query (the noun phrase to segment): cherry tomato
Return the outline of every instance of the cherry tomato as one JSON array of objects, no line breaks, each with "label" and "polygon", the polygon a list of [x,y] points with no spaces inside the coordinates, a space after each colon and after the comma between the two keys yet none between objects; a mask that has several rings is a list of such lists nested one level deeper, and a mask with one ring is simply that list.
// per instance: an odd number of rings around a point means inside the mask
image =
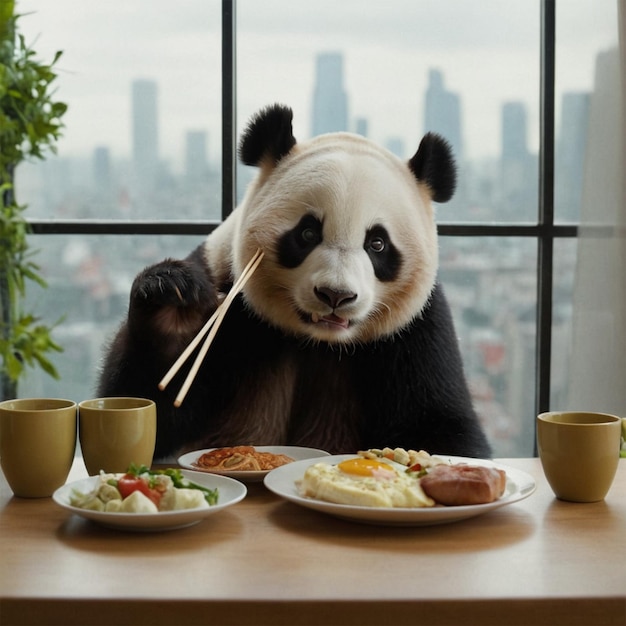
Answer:
[{"label": "cherry tomato", "polygon": [[126,474],[118,480],[117,487],[123,499],[124,499],[134,492],[139,491],[147,497],[158,507],[162,494],[159,490],[151,488],[150,487],[147,482],[131,474]]}]

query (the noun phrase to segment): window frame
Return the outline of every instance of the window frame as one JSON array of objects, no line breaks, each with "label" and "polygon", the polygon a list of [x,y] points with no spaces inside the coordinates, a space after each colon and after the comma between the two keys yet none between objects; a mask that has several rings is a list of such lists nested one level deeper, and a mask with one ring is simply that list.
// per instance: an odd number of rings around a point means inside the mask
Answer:
[{"label": "window frame", "polygon": [[[537,243],[535,413],[550,410],[553,283],[553,266],[554,244],[558,238],[578,238],[578,226],[574,224],[555,224],[554,217],[555,102],[556,0],[541,0],[540,57],[540,122],[537,219],[536,223],[446,223],[438,226],[438,234],[443,237],[523,237],[535,239]],[[237,137],[236,118],[237,95],[236,90],[237,71],[236,62],[236,0],[222,0],[222,210],[222,220],[231,213],[236,204]],[[220,221],[147,221],[65,220],[50,219],[30,222],[32,233],[39,235],[61,234],[66,235],[207,235],[219,225]]]}]

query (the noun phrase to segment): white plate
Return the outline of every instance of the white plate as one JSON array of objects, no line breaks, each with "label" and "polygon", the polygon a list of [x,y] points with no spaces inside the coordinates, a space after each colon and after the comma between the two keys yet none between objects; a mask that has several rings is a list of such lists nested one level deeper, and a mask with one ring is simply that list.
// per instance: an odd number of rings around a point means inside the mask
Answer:
[{"label": "white plate", "polygon": [[[429,508],[382,508],[336,504],[301,496],[296,486],[296,481],[302,478],[307,467],[311,465],[312,461],[301,461],[274,469],[265,477],[264,482],[268,489],[289,501],[311,509],[349,520],[373,524],[403,526],[423,526],[450,523],[477,516],[524,499],[533,493],[536,487],[534,479],[528,474],[519,470],[490,461],[461,457],[436,456],[454,464],[465,463],[499,468],[505,470],[507,476],[505,492],[499,500],[488,504],[457,506],[440,506]],[[334,464],[358,456],[353,454],[329,456],[322,461]]]},{"label": "white plate", "polygon": [[[210,448],[187,453],[178,458],[178,464],[182,467],[201,472],[223,475],[240,480],[244,482],[261,482],[270,470],[257,471],[217,470],[200,468],[194,465],[198,458],[204,454],[219,448]],[[330,456],[328,452],[321,450],[312,448],[292,446],[254,446],[256,451],[261,452],[268,452],[274,454],[284,454],[298,461]]]},{"label": "white plate", "polygon": [[87,510],[72,506],[70,500],[73,490],[83,493],[87,493],[95,489],[99,480],[98,475],[66,484],[55,491],[53,498],[57,504],[75,514],[107,527],[132,531],[149,532],[178,529],[196,524],[206,517],[214,514],[242,500],[247,492],[246,486],[235,480],[221,476],[209,476],[204,473],[183,470],[183,475],[193,482],[211,489],[218,488],[218,503],[207,508],[200,508],[152,513],[131,513],[107,512]]}]

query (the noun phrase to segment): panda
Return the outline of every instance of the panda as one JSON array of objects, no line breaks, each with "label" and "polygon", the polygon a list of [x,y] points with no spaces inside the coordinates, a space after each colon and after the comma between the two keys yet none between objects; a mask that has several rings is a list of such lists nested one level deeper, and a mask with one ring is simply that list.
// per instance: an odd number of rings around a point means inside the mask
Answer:
[{"label": "panda", "polygon": [[[102,396],[143,396],[157,401],[157,439],[155,458],[165,458],[198,449],[237,445],[291,445],[318,448],[336,454],[384,446],[423,449],[432,453],[487,458],[492,450],[472,406],[449,308],[438,280],[438,242],[432,202],[446,202],[454,192],[456,172],[448,143],[432,132],[425,136],[408,164],[365,138],[347,133],[330,133],[299,144],[293,136],[291,108],[276,104],[259,111],[250,121],[238,144],[242,163],[260,168],[239,207],[184,260],[167,259],[143,270],[132,284],[128,315],[107,349],[97,392]],[[263,260],[230,307],[182,405],[173,403],[191,365],[184,367],[162,392],[157,384],[214,311],[258,248],[264,252]]]}]

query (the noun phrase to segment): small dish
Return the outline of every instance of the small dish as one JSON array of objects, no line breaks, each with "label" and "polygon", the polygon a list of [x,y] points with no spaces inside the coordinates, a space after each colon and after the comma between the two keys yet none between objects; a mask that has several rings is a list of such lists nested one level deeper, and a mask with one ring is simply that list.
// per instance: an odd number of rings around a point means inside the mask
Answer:
[{"label": "small dish", "polygon": [[[302,496],[298,491],[296,482],[302,478],[307,467],[311,465],[311,461],[301,461],[274,469],[265,477],[264,482],[268,489],[287,500],[304,507],[352,521],[371,524],[395,526],[425,526],[455,522],[477,516],[524,499],[535,491],[536,485],[533,477],[522,471],[492,461],[470,458],[435,455],[452,464],[461,463],[494,467],[504,470],[507,476],[505,492],[501,498],[489,504],[457,506],[437,506],[429,508],[383,508],[337,504]],[[355,454],[329,456],[321,461],[335,464],[348,459],[357,458]]]},{"label": "small dish", "polygon": [[[198,472],[216,474],[233,478],[249,483],[256,482],[261,482],[271,470],[252,471],[207,469],[195,466],[194,463],[202,455],[218,448],[208,448],[187,453],[178,458],[177,462],[182,467]],[[329,456],[329,452],[313,448],[293,446],[254,446],[256,451],[261,452],[268,452],[274,454],[282,454],[291,457],[295,461],[299,461]]]},{"label": "small dish", "polygon": [[247,490],[244,484],[236,480],[227,477],[214,475],[208,477],[206,473],[183,470],[183,475],[190,481],[211,489],[218,489],[218,503],[207,508],[200,508],[150,513],[114,513],[81,509],[70,504],[70,499],[74,490],[85,494],[95,489],[100,477],[95,476],[69,483],[57,489],[53,495],[53,499],[58,505],[74,514],[93,521],[103,526],[114,529],[141,532],[151,532],[173,530],[190,526],[198,523],[203,519],[239,502],[246,496]]}]

